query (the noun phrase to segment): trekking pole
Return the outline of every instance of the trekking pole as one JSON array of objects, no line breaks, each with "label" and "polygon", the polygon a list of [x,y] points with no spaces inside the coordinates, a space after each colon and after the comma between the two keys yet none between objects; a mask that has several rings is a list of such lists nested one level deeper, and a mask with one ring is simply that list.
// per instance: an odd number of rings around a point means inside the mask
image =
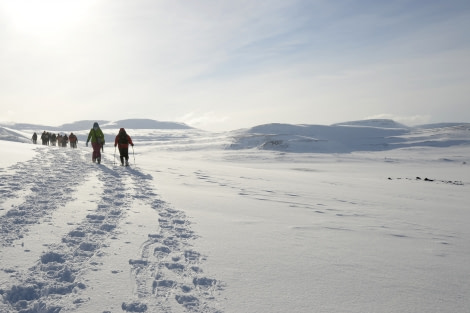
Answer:
[{"label": "trekking pole", "polygon": [[135,164],[135,156],[133,146],[132,144],[133,155],[134,161],[134,166]]},{"label": "trekking pole", "polygon": [[115,148],[113,158],[113,166],[115,166],[115,159],[116,149],[116,145]]}]

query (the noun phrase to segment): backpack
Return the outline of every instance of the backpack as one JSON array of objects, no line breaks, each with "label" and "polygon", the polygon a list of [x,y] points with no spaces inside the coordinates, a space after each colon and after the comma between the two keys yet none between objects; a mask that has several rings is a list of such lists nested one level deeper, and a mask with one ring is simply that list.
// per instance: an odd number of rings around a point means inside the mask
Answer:
[{"label": "backpack", "polygon": [[121,144],[128,144],[128,140],[127,135],[125,132],[120,132],[119,134],[118,143]]},{"label": "backpack", "polygon": [[[104,136],[101,130],[100,130],[99,129],[97,130],[93,128],[92,131],[93,129],[96,138],[96,142],[102,146],[103,146],[105,142],[104,137]],[[103,137],[103,138],[101,137],[102,135]],[[98,132],[98,130],[99,130],[100,131]]]}]

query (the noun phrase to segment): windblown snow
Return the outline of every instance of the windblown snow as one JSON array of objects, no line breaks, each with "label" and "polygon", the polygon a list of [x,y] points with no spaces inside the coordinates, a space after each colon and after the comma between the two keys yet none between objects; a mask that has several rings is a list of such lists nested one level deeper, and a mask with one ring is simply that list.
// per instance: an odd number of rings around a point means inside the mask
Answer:
[{"label": "windblown snow", "polygon": [[30,144],[31,131],[61,131],[51,127],[18,124],[0,127],[0,139],[5,153],[0,160],[0,312],[46,313],[69,312],[257,312],[261,313],[284,312],[467,312],[470,305],[470,210],[470,125],[462,123],[408,127],[388,120],[356,121],[328,126],[271,124],[224,133],[210,133],[181,125],[144,120],[124,120],[126,127],[136,146],[130,152],[130,168],[121,167],[113,143],[121,122],[108,122],[102,164],[91,163],[91,150],[84,143],[88,130],[86,121],[65,125],[63,132],[73,131],[79,138],[77,149]]}]

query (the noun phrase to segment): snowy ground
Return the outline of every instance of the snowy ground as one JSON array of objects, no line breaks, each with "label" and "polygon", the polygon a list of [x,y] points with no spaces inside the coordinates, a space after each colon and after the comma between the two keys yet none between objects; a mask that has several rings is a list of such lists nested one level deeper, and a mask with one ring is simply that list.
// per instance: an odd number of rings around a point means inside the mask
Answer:
[{"label": "snowy ground", "polygon": [[[81,140],[77,149],[50,147],[14,142],[10,130],[4,131],[8,141],[0,141],[5,152],[0,162],[0,290],[3,300],[0,304],[0,312],[234,312],[325,312],[467,312],[470,305],[470,239],[470,133],[468,125],[408,130],[400,128],[351,127],[345,134],[342,127],[290,127],[274,124],[250,130],[216,134],[192,130],[127,130],[136,143],[128,168],[118,167],[113,158],[114,150],[108,139],[102,165],[91,163],[91,149],[84,146],[83,137],[87,131],[76,132]],[[108,130],[107,137],[112,138],[113,130]]]}]

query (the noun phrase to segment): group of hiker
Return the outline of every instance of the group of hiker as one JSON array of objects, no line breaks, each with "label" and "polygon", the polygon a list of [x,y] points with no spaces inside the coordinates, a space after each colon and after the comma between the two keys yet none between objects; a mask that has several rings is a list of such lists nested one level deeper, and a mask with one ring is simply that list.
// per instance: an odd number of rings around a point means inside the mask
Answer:
[{"label": "group of hiker", "polygon": [[[93,162],[101,163],[101,151],[105,143],[104,135],[97,122],[95,122],[87,137],[86,146],[88,146],[88,143],[91,142],[93,150],[92,157]],[[121,166],[129,166],[129,156],[128,151],[129,145],[134,146],[131,138],[126,132],[124,128],[120,128],[118,135],[115,138],[114,146],[118,148],[120,155]]]},{"label": "group of hiker", "polygon": [[[76,148],[77,146],[78,138],[73,133],[73,132],[69,135],[65,134],[63,135],[59,133],[59,134],[52,133],[44,131],[43,132],[40,137],[43,146],[44,145],[49,145],[53,146],[66,147],[68,142],[69,143],[71,148]],[[31,139],[34,144],[37,144],[38,136],[36,132],[35,131]]]},{"label": "group of hiker", "polygon": [[[87,148],[90,141],[93,149],[92,156],[92,162],[100,164],[101,162],[101,152],[105,143],[105,137],[97,122],[95,122],[89,132],[86,142]],[[121,165],[129,166],[129,145],[133,147],[134,144],[131,138],[126,132],[124,128],[120,128],[118,135],[115,137],[114,146],[118,148],[120,156]],[[72,149],[77,147],[78,138],[72,133],[68,136],[59,134],[55,135],[45,131],[41,135],[42,144],[56,146],[56,141],[59,147],[66,147],[69,142]],[[33,143],[36,144],[38,138],[37,133],[34,133],[32,139]]]}]

